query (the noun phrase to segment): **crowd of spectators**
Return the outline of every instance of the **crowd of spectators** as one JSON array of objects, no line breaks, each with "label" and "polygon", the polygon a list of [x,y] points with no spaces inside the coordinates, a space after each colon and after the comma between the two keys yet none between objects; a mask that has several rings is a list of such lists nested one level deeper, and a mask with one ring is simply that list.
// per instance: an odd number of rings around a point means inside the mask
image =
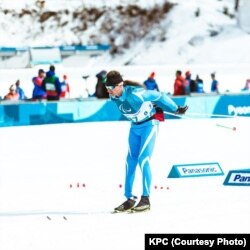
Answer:
[{"label": "crowd of spectators", "polygon": [[46,73],[43,69],[38,69],[38,74],[31,79],[33,85],[32,98],[27,98],[23,89],[21,88],[19,79],[14,83],[16,84],[11,84],[9,88],[9,92],[4,96],[3,100],[28,100],[35,101],[40,100],[57,101],[63,98],[70,98],[70,87],[67,75],[63,75],[61,82],[59,78],[56,74],[55,70],[56,70],[54,65],[50,65],[49,69]]},{"label": "crowd of spectators", "polygon": [[[193,93],[201,93],[199,94],[205,93],[204,88],[204,83],[202,78],[197,74],[195,78],[192,78],[192,76],[190,71],[186,71],[184,76],[186,77],[182,76],[182,71],[177,69],[176,73],[176,77],[174,82],[174,86],[173,95],[177,96],[178,95],[189,95]],[[211,83],[210,92],[219,94],[219,82],[216,78],[216,75],[214,71],[210,76],[211,76]]]},{"label": "crowd of spectators", "polygon": [[[8,93],[2,98],[0,96],[0,99],[7,100],[26,100],[35,101],[40,100],[57,101],[66,98],[70,98],[70,85],[68,80],[68,76],[64,74],[61,79],[56,73],[56,69],[54,65],[50,65],[48,70],[46,73],[43,69],[39,69],[37,75],[32,78],[31,81],[33,84],[32,98],[27,98],[23,89],[21,86],[21,83],[19,79],[13,84],[10,85]],[[200,94],[205,93],[204,88],[204,83],[202,78],[197,74],[195,78],[193,78],[190,70],[187,70],[184,75],[183,75],[181,70],[176,70],[175,74],[175,78],[173,82],[173,92],[168,94],[172,94],[174,96],[186,95],[190,95],[196,93]],[[105,86],[107,70],[102,70],[96,74],[96,80],[95,91],[91,95],[89,91],[86,87],[86,91],[89,97],[94,97],[100,99],[110,98]],[[156,79],[156,74],[153,70],[148,76],[142,83],[145,89],[152,90],[160,91],[160,89]],[[211,79],[210,85],[210,89],[209,93],[220,94],[219,82],[216,77],[216,73],[212,72],[210,75]],[[250,79],[247,79],[245,84],[241,91],[250,91]],[[81,77],[87,81],[89,75]]]},{"label": "crowd of spectators", "polygon": [[[189,95],[193,93],[205,93],[203,80],[201,79],[199,75],[196,75],[195,79],[193,79],[190,71],[186,71],[185,73],[185,77],[182,76],[182,71],[178,70],[177,70],[175,75],[176,77],[174,83],[173,95],[175,96],[180,95]],[[209,93],[219,94],[221,93],[220,89],[220,85],[219,82],[216,77],[216,73],[212,72],[210,75],[211,79],[210,85],[210,89]],[[250,91],[250,79],[247,79],[245,83],[245,87],[240,90],[242,91]]]}]

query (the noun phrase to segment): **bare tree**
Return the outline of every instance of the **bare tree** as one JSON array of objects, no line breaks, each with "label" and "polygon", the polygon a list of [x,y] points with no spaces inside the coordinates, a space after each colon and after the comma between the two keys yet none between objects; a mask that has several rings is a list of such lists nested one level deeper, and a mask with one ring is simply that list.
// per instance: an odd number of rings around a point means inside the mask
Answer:
[{"label": "bare tree", "polygon": [[235,11],[238,11],[239,4],[240,0],[235,0],[235,6],[234,7]]}]

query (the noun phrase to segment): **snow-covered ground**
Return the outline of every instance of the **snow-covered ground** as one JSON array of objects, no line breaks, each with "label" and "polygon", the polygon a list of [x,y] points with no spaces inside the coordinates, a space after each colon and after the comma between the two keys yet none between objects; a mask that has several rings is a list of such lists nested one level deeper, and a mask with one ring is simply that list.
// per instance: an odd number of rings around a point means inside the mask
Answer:
[{"label": "snow-covered ground", "polygon": [[[231,119],[192,119],[168,120],[160,125],[160,131],[152,160],[152,169],[153,177],[151,197],[151,212],[138,214],[110,214],[111,210],[124,201],[123,191],[124,171],[124,163],[127,151],[127,139],[129,122],[112,122],[10,127],[0,128],[0,173],[0,240],[1,250],[51,250],[86,249],[90,250],[105,249],[144,249],[144,233],[249,233],[250,216],[249,211],[250,206],[249,187],[225,186],[223,183],[229,170],[244,169],[250,168],[248,143],[250,118],[233,118]],[[208,163],[217,161],[224,172],[224,176],[196,177],[171,179],[167,177],[173,165],[181,164]],[[138,168],[134,191],[139,197],[141,193],[141,174]],[[216,126],[216,124],[237,127],[236,131]]]},{"label": "snow-covered ground", "polygon": [[[168,120],[160,126],[160,131],[152,161],[153,180],[151,197],[152,209],[149,213],[135,214],[109,214],[112,209],[124,201],[123,193],[124,165],[127,149],[128,122],[112,122],[10,127],[0,128],[0,248],[4,250],[85,249],[144,249],[144,233],[249,233],[249,210],[250,206],[249,187],[240,187],[224,186],[223,183],[229,170],[250,168],[248,145],[250,118],[216,119],[195,119]],[[234,15],[233,0],[212,1],[210,0],[194,1],[175,0],[176,5],[171,14],[161,21],[160,27],[166,27],[166,41],[150,40],[159,34],[159,29],[154,27],[145,41],[137,41],[122,55],[112,58],[106,54],[101,57],[92,59],[78,56],[69,58],[56,68],[59,76],[68,74],[73,97],[85,96],[85,86],[94,91],[95,75],[99,70],[119,69],[125,78],[142,81],[154,70],[162,91],[171,93],[176,69],[191,70],[194,78],[198,74],[204,79],[206,92],[210,90],[210,73],[216,71],[222,91],[230,90],[238,93],[250,75],[249,69],[250,61],[250,35],[238,27],[237,18],[230,18],[221,13],[225,5]],[[10,14],[5,15],[1,12],[0,46],[22,46],[29,42],[38,45],[37,41],[53,41],[53,35],[62,38],[61,42],[75,40],[74,33],[66,26],[67,37],[61,35],[60,30],[49,33],[51,40],[46,39],[46,34],[40,34],[37,25],[27,26],[28,18],[20,22],[12,19]],[[218,161],[224,172],[223,176],[172,179],[167,178],[173,164],[206,163]],[[0,97],[7,93],[9,85],[20,79],[27,96],[31,97],[32,87],[31,79],[37,72],[37,68],[29,69],[0,69]],[[86,1],[65,1],[61,4],[54,0],[46,1],[49,8],[71,10]],[[35,1],[10,1],[2,0],[0,4],[1,8],[13,8],[17,10]],[[138,169],[134,192],[139,196],[141,191],[140,174]],[[94,1],[96,6],[106,5],[111,7],[121,1],[107,1]],[[236,126],[236,131],[215,125]],[[201,15],[198,19],[193,15],[199,6]],[[82,79],[82,75],[91,75],[86,84]],[[15,59],[5,62],[16,66]],[[141,6],[147,6],[148,2],[140,0]],[[35,33],[36,37],[27,37],[31,31]],[[129,1],[122,1],[126,5]],[[130,65],[124,66],[127,61]]]},{"label": "snow-covered ground", "polygon": [[[0,248],[4,250],[54,250],[85,249],[89,250],[106,249],[144,249],[144,233],[249,233],[250,216],[249,212],[250,204],[249,187],[224,186],[223,183],[229,170],[250,168],[249,151],[248,147],[250,118],[214,119],[192,119],[169,120],[160,125],[160,131],[152,161],[153,180],[151,197],[152,209],[149,213],[135,214],[109,214],[112,209],[124,201],[123,193],[124,165],[127,149],[128,122],[110,122],[11,127],[0,128]],[[95,84],[95,74],[100,70],[119,69],[126,79],[144,81],[152,71],[156,71],[156,78],[162,91],[172,93],[175,69],[191,70],[194,78],[198,74],[204,79],[206,92],[210,90],[210,73],[216,71],[222,91],[230,90],[239,93],[249,75],[250,55],[250,35],[239,28],[236,19],[222,14],[223,8],[228,7],[229,13],[233,13],[234,0],[191,0],[175,0],[176,6],[170,15],[148,34],[145,40],[137,41],[122,55],[113,58],[106,54],[98,58],[75,57],[66,59],[63,65],[57,66],[58,75],[68,74],[73,97],[85,96],[85,86],[93,91]],[[69,27],[65,27],[67,37],[63,36],[60,30],[50,30],[49,34],[39,32],[37,24],[27,25],[31,19],[27,18],[19,22],[10,15],[0,12],[0,46],[10,46],[37,45],[39,41],[53,41],[54,35],[61,38],[61,43],[75,41],[76,37]],[[167,178],[173,164],[206,163],[218,162],[226,175],[221,176],[171,179]],[[31,96],[32,88],[31,78],[37,73],[37,68],[29,69],[0,69],[0,97],[7,93],[9,86],[19,78],[28,98]],[[90,1],[66,0],[50,0],[45,2],[48,9],[57,10],[66,9],[71,10],[81,4],[90,4]],[[0,7],[18,10],[35,4],[33,0],[0,0]],[[111,7],[118,3],[127,4],[134,1],[103,1],[91,1],[96,7],[103,5]],[[139,169],[135,182],[135,192],[139,197],[141,190]],[[166,31],[164,42],[151,39]],[[218,126],[216,124],[237,127],[236,131]],[[87,83],[82,80],[82,75],[91,75]],[[194,12],[199,8],[201,14],[199,18],[194,17]],[[137,1],[142,6],[148,7],[148,1]],[[95,25],[87,34],[96,33]],[[15,66],[15,60],[4,62]],[[124,66],[125,62],[130,62],[130,66]],[[153,0],[154,3],[163,1]]]}]

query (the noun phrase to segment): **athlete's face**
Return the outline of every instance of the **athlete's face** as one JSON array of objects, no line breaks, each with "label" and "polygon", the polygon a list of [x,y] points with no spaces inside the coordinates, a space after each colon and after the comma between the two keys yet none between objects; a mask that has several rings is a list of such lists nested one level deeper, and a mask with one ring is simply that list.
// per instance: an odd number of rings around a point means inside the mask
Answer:
[{"label": "athlete's face", "polygon": [[118,84],[113,86],[106,86],[107,92],[112,96],[120,96],[122,95],[123,87],[123,82],[122,82]]}]

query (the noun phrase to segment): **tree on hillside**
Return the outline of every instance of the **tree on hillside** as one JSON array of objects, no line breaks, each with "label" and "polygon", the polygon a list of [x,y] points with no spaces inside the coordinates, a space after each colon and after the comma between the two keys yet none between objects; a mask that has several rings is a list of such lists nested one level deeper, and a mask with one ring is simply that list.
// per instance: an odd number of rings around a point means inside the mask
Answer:
[{"label": "tree on hillside", "polygon": [[238,11],[239,3],[240,0],[235,0],[235,8],[234,6],[235,11]]}]

